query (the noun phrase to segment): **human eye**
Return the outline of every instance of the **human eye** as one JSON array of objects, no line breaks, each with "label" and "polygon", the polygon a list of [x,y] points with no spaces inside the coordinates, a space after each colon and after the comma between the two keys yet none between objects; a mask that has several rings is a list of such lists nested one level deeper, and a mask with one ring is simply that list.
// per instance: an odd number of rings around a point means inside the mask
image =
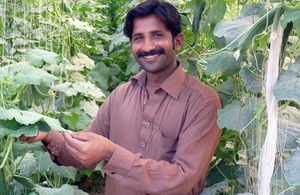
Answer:
[{"label": "human eye", "polygon": [[134,36],[133,41],[137,42],[142,40],[144,38],[141,36]]},{"label": "human eye", "polygon": [[158,39],[162,38],[163,36],[163,34],[159,33],[155,33],[153,36],[153,38]]}]

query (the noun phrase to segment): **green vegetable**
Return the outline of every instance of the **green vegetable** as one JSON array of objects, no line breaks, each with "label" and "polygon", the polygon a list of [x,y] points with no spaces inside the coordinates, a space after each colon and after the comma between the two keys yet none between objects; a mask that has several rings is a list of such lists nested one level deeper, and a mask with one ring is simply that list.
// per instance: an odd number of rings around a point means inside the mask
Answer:
[{"label": "green vegetable", "polygon": [[192,32],[193,32],[195,36],[195,40],[193,44],[190,46],[194,46],[196,43],[198,39],[199,30],[201,18],[203,12],[205,7],[206,2],[204,1],[200,1],[198,5],[197,6],[193,20],[192,27]]},{"label": "green vegetable", "polygon": [[241,51],[243,51],[247,49],[252,43],[254,36],[262,32],[266,29],[266,25],[269,25],[273,23],[273,20],[276,13],[283,5],[280,5],[272,10],[266,14],[255,23],[253,24],[251,28],[247,30],[247,32],[244,36],[240,43],[239,42],[238,49]]},{"label": "green vegetable", "polygon": [[285,9],[285,6],[280,6],[277,10],[274,17],[273,24],[273,30],[276,31],[277,31],[278,23],[279,25],[279,20]]}]

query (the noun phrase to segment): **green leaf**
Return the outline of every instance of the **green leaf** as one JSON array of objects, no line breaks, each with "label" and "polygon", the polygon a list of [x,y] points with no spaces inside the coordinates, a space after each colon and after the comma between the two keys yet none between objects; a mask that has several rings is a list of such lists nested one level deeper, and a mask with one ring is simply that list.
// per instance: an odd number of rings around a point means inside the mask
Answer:
[{"label": "green leaf", "polygon": [[223,1],[225,0],[217,0],[214,4],[214,5],[212,9],[207,16],[203,24],[202,31],[206,33],[208,36],[212,38],[213,34],[213,31],[217,23],[222,20],[225,14],[226,10],[226,3]]},{"label": "green leaf", "polygon": [[224,106],[231,102],[232,97],[233,99],[234,91],[234,83],[233,79],[229,79],[225,82],[224,82],[219,85],[218,84],[218,88],[222,90],[223,91],[218,91],[218,95],[219,95],[221,101],[222,107],[226,107]]},{"label": "green leaf", "polygon": [[72,186],[68,184],[64,184],[59,188],[49,188],[40,186],[37,184],[36,183],[34,188],[36,192],[40,195],[75,195],[75,191],[73,187]]},{"label": "green leaf", "polygon": [[300,9],[296,9],[298,10],[291,10],[287,12],[284,16],[283,20],[281,22],[281,26],[282,26],[284,30],[285,28],[286,27],[288,23],[292,21],[293,23],[293,25],[297,32],[298,37],[300,37]]},{"label": "green leaf", "polygon": [[65,93],[68,97],[75,96],[79,93],[87,97],[91,97],[95,99],[100,99],[103,97],[105,97],[104,93],[95,85],[90,82],[75,82],[73,83],[67,82],[60,84],[52,87],[53,90],[56,91]]},{"label": "green leaf", "polygon": [[76,177],[77,169],[73,167],[71,167],[59,166],[52,162],[52,161],[48,152],[45,152],[35,151],[33,155],[35,157],[36,161],[36,169],[41,173],[48,173],[48,172],[57,174],[59,176],[63,176],[61,177],[72,179],[74,182]]},{"label": "green leaf", "polygon": [[290,65],[289,70],[284,70],[280,73],[278,82],[275,87],[273,92],[275,97],[278,101],[283,100],[291,100],[296,102],[300,105],[300,57],[298,57],[295,62],[295,63]]},{"label": "green leaf", "polygon": [[244,56],[243,54],[236,60],[234,57],[234,52],[229,51],[227,50],[223,50],[223,51],[213,54],[205,59],[206,63],[202,64],[207,68],[203,71],[207,74],[210,75],[216,75],[231,76],[236,73],[240,71],[242,62],[242,60]]},{"label": "green leaf", "polygon": [[[34,124],[38,122],[45,122],[52,128],[58,131],[66,131],[65,129],[61,127],[59,121],[53,118],[48,117],[37,113],[36,112],[26,111],[16,109],[12,109],[6,110],[2,108],[0,108],[0,121],[3,120],[11,120],[15,119],[19,124],[27,125],[32,124]],[[42,125],[46,128],[45,129],[41,129],[42,126],[39,127],[39,131],[40,130],[44,132],[48,132],[49,128],[45,125]]]},{"label": "green leaf", "polygon": [[20,161],[19,167],[18,165],[18,170],[20,170],[21,175],[27,177],[29,177],[37,172],[36,165],[36,159],[34,158],[32,153],[26,153],[25,157],[23,158],[21,162],[20,163],[21,157],[21,156],[19,157],[15,160],[15,164],[18,164]]},{"label": "green leaf", "polygon": [[258,93],[262,91],[263,77],[262,72],[262,66],[264,59],[264,55],[261,53],[257,53],[255,57],[253,57],[251,61],[251,65],[245,66],[241,69],[240,73],[245,85],[248,92],[253,93]]},{"label": "green leaf", "polygon": [[90,25],[89,23],[85,22],[83,22],[79,20],[76,18],[68,18],[66,19],[70,24],[71,25],[80,30],[86,30],[88,32],[92,32],[95,28]]},{"label": "green leaf", "polygon": [[57,64],[57,63],[60,58],[58,54],[51,52],[39,49],[28,49],[26,52],[26,59],[34,65],[40,67],[45,62],[49,64]]},{"label": "green leaf", "polygon": [[109,69],[103,62],[99,62],[98,64],[97,62],[95,69],[89,72],[89,76],[93,81],[97,82],[102,86],[106,86],[108,81],[109,75]]},{"label": "green leaf", "polygon": [[20,137],[23,133],[26,136],[30,137],[35,136],[37,135],[38,131],[38,126],[36,125],[28,125],[26,126],[22,126],[19,128],[15,130],[11,130],[7,131],[9,135],[15,137]]},{"label": "green leaf", "polygon": [[14,175],[13,178],[14,179],[21,184],[26,187],[30,189],[34,188],[34,184],[32,180],[26,177],[21,176],[17,175]]},{"label": "green leaf", "polygon": [[97,105],[95,101],[86,101],[84,100],[80,102],[80,106],[79,107],[85,111],[83,112],[85,112],[90,115],[93,119],[94,118],[97,116],[98,109],[99,111],[99,106]]},{"label": "green leaf", "polygon": [[72,57],[70,61],[75,64],[78,65],[83,65],[88,69],[93,69],[95,66],[94,61],[84,54],[82,53],[78,53],[77,55]]},{"label": "green leaf", "polygon": [[296,186],[300,186],[300,174],[299,176],[300,170],[300,150],[297,150],[293,152],[290,158],[286,159],[284,163],[284,175],[287,181],[291,186],[295,185]]},{"label": "green leaf", "polygon": [[40,85],[42,81],[49,82],[51,82],[57,80],[58,78],[40,69],[35,68],[31,66],[27,63],[16,63],[18,64],[7,65],[9,66],[4,66],[0,68],[0,81],[2,81],[5,79],[13,81],[17,84],[20,85],[29,84],[36,85]]},{"label": "green leaf", "polygon": [[63,115],[65,119],[70,121],[70,123],[69,123],[71,127],[75,128],[79,120],[79,115],[73,112],[71,115],[67,114],[68,113],[63,113]]},{"label": "green leaf", "polygon": [[224,181],[215,184],[209,187],[205,188],[204,189],[202,193],[201,191],[201,195],[210,195],[217,194],[218,191],[222,189],[220,188],[224,188],[228,187],[228,181],[226,180],[222,180]]},{"label": "green leaf", "polygon": [[121,32],[115,35],[114,36],[111,41],[111,43],[109,49],[110,52],[115,48],[113,47],[121,44],[124,43],[129,43],[129,39],[125,36],[123,32]]},{"label": "green leaf", "polygon": [[256,98],[251,98],[253,99],[246,99],[245,103],[246,104],[242,105],[242,102],[235,101],[228,105],[223,109],[222,110],[218,110],[218,119],[217,123],[220,128],[226,128],[228,129],[240,131],[244,129],[249,130],[253,129],[255,124],[256,124],[255,121],[257,120],[251,120],[254,118],[254,114],[255,105],[260,104],[261,100]]}]

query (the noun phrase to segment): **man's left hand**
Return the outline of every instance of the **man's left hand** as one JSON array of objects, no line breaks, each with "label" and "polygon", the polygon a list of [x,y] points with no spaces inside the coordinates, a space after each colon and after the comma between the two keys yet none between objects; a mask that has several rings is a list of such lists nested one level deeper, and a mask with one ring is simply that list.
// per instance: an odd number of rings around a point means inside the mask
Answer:
[{"label": "man's left hand", "polygon": [[116,146],[117,145],[106,138],[100,135],[90,132],[75,132],[67,131],[69,132],[64,132],[63,135],[65,139],[65,147],[70,154],[72,156],[83,165],[88,166],[94,163],[98,163],[102,160],[109,160],[115,149]]}]

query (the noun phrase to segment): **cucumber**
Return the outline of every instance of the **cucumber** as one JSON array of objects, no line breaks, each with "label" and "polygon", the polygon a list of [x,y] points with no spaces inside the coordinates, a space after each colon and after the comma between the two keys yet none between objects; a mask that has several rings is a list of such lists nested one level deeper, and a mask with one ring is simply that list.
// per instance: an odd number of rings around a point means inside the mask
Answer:
[{"label": "cucumber", "polygon": [[193,19],[192,28],[192,32],[193,32],[195,36],[195,40],[192,44],[191,46],[193,47],[196,43],[198,39],[200,23],[202,15],[203,12],[206,4],[207,3],[203,0],[201,0],[198,4],[196,10],[195,9],[195,14]]},{"label": "cucumber", "polygon": [[284,6],[280,6],[276,12],[274,17],[273,24],[273,31],[277,31],[278,23],[279,25],[279,20],[281,16],[285,10],[285,6],[283,5]]},{"label": "cucumber", "polygon": [[273,23],[273,20],[277,10],[282,9],[283,4],[273,9],[258,20],[258,21],[254,23],[250,29],[249,28],[243,38],[239,44],[237,48],[241,51],[245,51],[252,43],[254,36],[262,32],[263,32],[266,27],[267,24],[270,25]]}]

